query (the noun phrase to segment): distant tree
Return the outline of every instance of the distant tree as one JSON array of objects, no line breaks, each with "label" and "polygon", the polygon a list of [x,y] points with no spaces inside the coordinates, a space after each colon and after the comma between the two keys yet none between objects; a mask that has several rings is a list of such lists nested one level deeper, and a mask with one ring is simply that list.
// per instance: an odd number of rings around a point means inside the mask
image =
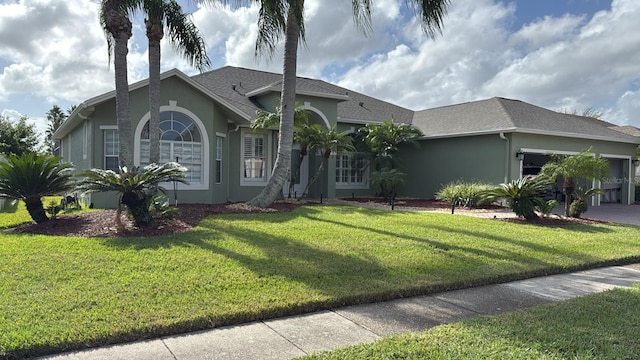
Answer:
[{"label": "distant tree", "polygon": [[49,153],[53,155],[58,155],[60,151],[56,151],[59,145],[59,142],[53,139],[53,135],[57,129],[61,126],[68,116],[68,114],[65,114],[58,105],[54,104],[50,110],[48,111],[46,115],[48,123],[47,126],[45,144]]},{"label": "distant tree", "polygon": [[603,119],[604,113],[600,110],[594,110],[593,107],[590,107],[582,110],[574,109],[564,109],[560,110],[561,113],[589,117],[601,120]]},{"label": "distant tree", "polygon": [[24,116],[15,124],[8,118],[0,115],[0,153],[8,155],[8,154],[21,155],[27,153],[37,152],[39,140],[38,135],[35,129],[35,125],[27,123],[28,118]]}]

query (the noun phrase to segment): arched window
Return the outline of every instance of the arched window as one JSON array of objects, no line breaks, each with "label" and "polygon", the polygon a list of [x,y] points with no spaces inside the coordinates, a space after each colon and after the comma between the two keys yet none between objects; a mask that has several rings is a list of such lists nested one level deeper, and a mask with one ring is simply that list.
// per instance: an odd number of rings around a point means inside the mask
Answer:
[{"label": "arched window", "polygon": [[[202,137],[199,130],[194,121],[184,114],[176,111],[166,111],[160,113],[160,163],[164,163],[172,161],[176,161],[188,169],[186,176],[187,180],[191,183],[203,183],[203,152]],[[149,121],[143,127],[140,138],[140,165],[145,166],[149,164]]]}]

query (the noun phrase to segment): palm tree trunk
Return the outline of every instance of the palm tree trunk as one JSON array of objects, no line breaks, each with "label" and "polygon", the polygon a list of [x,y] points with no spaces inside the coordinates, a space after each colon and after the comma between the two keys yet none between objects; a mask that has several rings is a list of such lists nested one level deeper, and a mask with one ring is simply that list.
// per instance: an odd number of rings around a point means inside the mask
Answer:
[{"label": "palm tree trunk", "polygon": [[572,195],[574,191],[575,185],[573,178],[569,177],[567,177],[564,181],[563,186],[563,190],[565,197],[565,216],[569,217],[570,215],[570,207],[572,200]]},{"label": "palm tree trunk", "polygon": [[132,25],[130,20],[125,16],[118,14],[120,23],[117,32],[113,33],[114,43],[114,62],[116,97],[116,112],[119,140],[119,163],[121,167],[126,167],[131,170],[133,164],[132,156],[133,142],[131,132],[130,109],[127,70],[128,41],[132,34],[131,31]]},{"label": "palm tree trunk", "polygon": [[41,198],[28,198],[24,200],[28,212],[33,220],[37,223],[42,223],[47,221],[50,219],[46,215]]},{"label": "palm tree trunk", "polygon": [[163,37],[163,30],[162,25],[151,19],[146,20],[148,42],[149,52],[148,56],[149,60],[149,109],[150,113],[149,128],[150,153],[149,158],[149,163],[159,163],[160,159],[160,154],[159,137],[160,131],[159,127],[160,107],[160,63],[161,53],[160,42]]},{"label": "palm tree trunk", "polygon": [[294,12],[290,6],[288,13],[285,37],[283,69],[283,80],[281,98],[281,116],[279,130],[279,140],[276,160],[272,175],[264,189],[255,197],[248,202],[251,206],[266,207],[272,204],[278,197],[287,178],[291,164],[291,158],[293,139],[297,69],[297,54],[298,42],[300,35],[300,29],[296,20]]}]

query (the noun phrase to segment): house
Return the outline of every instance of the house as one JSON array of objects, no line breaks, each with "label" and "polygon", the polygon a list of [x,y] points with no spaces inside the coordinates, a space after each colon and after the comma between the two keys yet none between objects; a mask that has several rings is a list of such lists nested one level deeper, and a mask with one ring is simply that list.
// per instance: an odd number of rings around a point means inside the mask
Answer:
[{"label": "house", "polygon": [[[421,148],[402,151],[408,182],[397,189],[400,195],[431,198],[442,185],[456,179],[479,180],[498,184],[535,171],[546,161],[548,153],[575,153],[588,148],[612,161],[611,195],[602,201],[633,202],[630,180],[639,138],[613,129],[615,125],[594,119],[558,113],[516,100],[496,98],[415,112],[320,80],[300,77],[297,81],[297,101],[310,111],[312,122],[328,127],[335,125],[339,130],[352,131],[368,123],[392,119],[397,123],[411,123],[425,133]],[[274,111],[279,99],[282,78],[279,74],[228,66],[190,77],[175,69],[161,74],[161,161],[177,161],[188,168],[189,185],[177,184],[179,202],[214,203],[245,201],[256,195],[268,181],[274,161],[277,145],[277,130],[251,130],[250,125],[258,110]],[[115,110],[115,92],[110,92],[87,100],[79,105],[53,136],[60,141],[61,155],[78,169],[101,168],[118,170],[118,137]],[[310,190],[309,197],[336,197],[373,195],[378,191],[369,182],[369,168],[364,161],[350,161],[343,155],[335,153],[321,177]],[[134,164],[147,165],[149,157],[147,80],[130,85],[131,122],[134,139]],[[321,160],[318,156],[308,156],[301,165],[290,194],[288,184],[283,189],[283,196],[298,197]],[[115,206],[115,198],[109,194],[91,194],[89,201],[100,207]],[[173,185],[169,185],[169,196],[173,198]],[[300,150],[294,147],[293,160]]]}]

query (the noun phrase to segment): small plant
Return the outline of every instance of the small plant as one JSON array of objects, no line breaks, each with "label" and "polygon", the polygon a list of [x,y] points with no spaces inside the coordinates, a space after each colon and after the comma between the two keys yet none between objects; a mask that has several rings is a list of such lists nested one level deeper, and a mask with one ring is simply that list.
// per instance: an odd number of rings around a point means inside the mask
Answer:
[{"label": "small plant", "polygon": [[174,218],[179,215],[180,211],[177,207],[170,205],[169,200],[163,194],[159,194],[154,196],[150,199],[150,212],[152,217],[167,218]]},{"label": "small plant", "polygon": [[573,194],[575,198],[575,200],[571,202],[569,209],[569,216],[579,218],[582,214],[588,210],[588,198],[604,193],[601,189],[597,188],[588,188],[580,186],[577,186],[574,190]]},{"label": "small plant", "polygon": [[553,210],[555,208],[561,205],[561,204],[558,200],[554,199],[548,200],[544,200],[543,198],[537,197],[534,200],[536,207],[537,211],[541,213],[544,217],[548,217]]},{"label": "small plant", "polygon": [[371,181],[373,185],[380,186],[384,200],[384,201],[388,201],[391,193],[393,192],[396,185],[406,182],[406,174],[402,172],[397,169],[392,169],[386,168],[381,170],[372,172],[371,177]]},{"label": "small plant", "polygon": [[507,184],[500,184],[500,186],[486,192],[487,197],[492,200],[505,199],[510,207],[518,217],[523,217],[528,220],[537,219],[536,208],[534,201],[537,195],[545,192],[550,182],[549,178],[542,176],[533,177],[527,176],[513,181]]},{"label": "small plant", "polygon": [[49,215],[51,219],[55,219],[57,215],[62,209],[62,207],[57,203],[53,200],[51,200],[48,204],[45,210]]}]

